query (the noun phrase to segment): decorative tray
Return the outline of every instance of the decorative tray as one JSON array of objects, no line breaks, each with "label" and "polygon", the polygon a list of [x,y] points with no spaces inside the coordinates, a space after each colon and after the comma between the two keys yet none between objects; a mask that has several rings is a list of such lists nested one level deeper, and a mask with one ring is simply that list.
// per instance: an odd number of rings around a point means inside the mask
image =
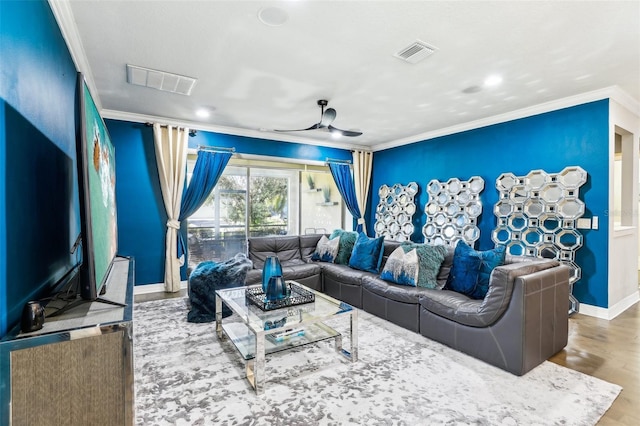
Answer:
[{"label": "decorative tray", "polygon": [[294,282],[289,281],[285,283],[289,289],[290,296],[283,299],[272,301],[267,301],[261,286],[249,287],[246,290],[246,299],[260,308],[265,311],[273,310],[286,307],[308,303],[315,301],[315,294],[312,292],[305,289]]}]

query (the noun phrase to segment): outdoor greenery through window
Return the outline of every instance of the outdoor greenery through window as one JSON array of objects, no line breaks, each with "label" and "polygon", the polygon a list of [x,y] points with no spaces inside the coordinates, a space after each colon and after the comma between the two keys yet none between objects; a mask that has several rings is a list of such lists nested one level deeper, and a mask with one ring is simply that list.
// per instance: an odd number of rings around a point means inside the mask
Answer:
[{"label": "outdoor greenery through window", "polygon": [[[188,247],[189,269],[193,269],[198,263],[206,260],[221,261],[227,260],[239,252],[247,253],[247,237],[275,235],[294,235],[308,233],[330,232],[336,228],[344,228],[344,223],[348,223],[351,230],[352,217],[345,208],[331,175],[327,167],[232,158],[214,189],[200,209],[188,219]],[[188,156],[188,179],[190,179],[196,156]]]}]

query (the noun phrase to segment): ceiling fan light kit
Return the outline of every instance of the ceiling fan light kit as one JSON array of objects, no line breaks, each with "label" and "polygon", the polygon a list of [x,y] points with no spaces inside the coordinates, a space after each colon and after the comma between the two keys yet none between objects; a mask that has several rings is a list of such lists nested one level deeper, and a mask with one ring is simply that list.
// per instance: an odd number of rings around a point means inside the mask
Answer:
[{"label": "ceiling fan light kit", "polygon": [[319,122],[307,128],[301,129],[282,130],[274,129],[277,132],[290,132],[305,131],[319,129],[325,129],[331,133],[335,137],[345,136],[354,137],[362,135],[362,132],[338,129],[331,124],[335,119],[337,114],[335,109],[331,108],[324,109],[328,104],[327,100],[322,99],[317,101],[317,105],[321,107],[321,117]]}]

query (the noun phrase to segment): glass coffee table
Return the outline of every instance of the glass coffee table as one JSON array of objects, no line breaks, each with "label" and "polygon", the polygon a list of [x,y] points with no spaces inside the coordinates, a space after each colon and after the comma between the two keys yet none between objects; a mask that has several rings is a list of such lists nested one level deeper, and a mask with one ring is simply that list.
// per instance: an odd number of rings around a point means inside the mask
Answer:
[{"label": "glass coffee table", "polygon": [[[222,340],[228,338],[234,345],[245,360],[247,379],[258,395],[263,392],[265,379],[265,357],[270,354],[329,339],[334,339],[335,351],[352,362],[357,361],[357,308],[294,282],[287,281],[288,284],[294,284],[314,294],[315,301],[307,303],[270,310],[264,310],[247,299],[247,289],[255,289],[261,286],[240,287],[216,290],[216,330],[218,338]],[[349,350],[342,348],[342,334],[325,323],[328,320],[342,316],[349,317]],[[226,318],[224,322],[222,316],[222,303],[226,304],[236,315]]]}]

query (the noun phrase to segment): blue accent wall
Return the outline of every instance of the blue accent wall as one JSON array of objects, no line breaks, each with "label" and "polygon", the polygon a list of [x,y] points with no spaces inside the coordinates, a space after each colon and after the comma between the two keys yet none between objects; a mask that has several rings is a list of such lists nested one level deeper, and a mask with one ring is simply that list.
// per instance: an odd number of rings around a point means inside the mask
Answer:
[{"label": "blue accent wall", "polygon": [[[481,195],[483,211],[478,223],[481,235],[476,248],[483,250],[494,247],[490,234],[496,226],[496,218],[493,213],[493,205],[498,201],[498,192],[495,186],[496,177],[508,171],[520,177],[535,169],[542,169],[550,173],[559,172],[567,166],[581,166],[588,174],[588,181],[580,190],[580,198],[586,205],[585,217],[600,216],[602,225],[607,223],[608,193],[609,183],[608,164],[608,99],[573,107],[411,144],[374,153],[370,204],[368,211],[368,229],[373,229],[375,209],[379,201],[378,188],[384,184],[417,182],[421,188],[416,200],[418,210],[414,216],[415,232],[411,238],[415,241],[423,241],[422,228],[425,222],[424,207],[428,200],[426,185],[432,179],[445,181],[453,177],[465,180],[477,175],[485,179],[485,188]],[[598,230],[580,230],[584,238],[584,246],[577,251],[576,262],[582,269],[582,278],[574,285],[574,294],[580,302],[601,307],[608,308],[608,228],[604,225]]]},{"label": "blue accent wall", "polygon": [[[118,234],[119,254],[136,257],[136,285],[160,283],[164,281],[164,260],[166,225],[167,217],[164,207],[159,181],[153,141],[153,129],[142,124],[115,120],[105,120],[116,152],[116,193],[118,217]],[[351,158],[351,152],[348,150],[238,136],[202,131],[198,131],[196,136],[189,138],[189,146],[195,149],[198,145],[221,147],[234,147],[238,153],[250,154],[302,160],[324,161],[328,158],[346,160]],[[182,267],[182,280],[186,279],[186,267]],[[186,229],[183,225],[182,234],[186,241]]]},{"label": "blue accent wall", "polygon": [[79,232],[79,214],[77,194],[76,147],[76,69],[49,5],[46,1],[4,1],[0,2],[0,160],[2,176],[0,182],[0,229],[3,240],[0,246],[0,336],[5,335],[19,320],[22,308],[27,301],[40,297],[79,260],[69,252]]}]

